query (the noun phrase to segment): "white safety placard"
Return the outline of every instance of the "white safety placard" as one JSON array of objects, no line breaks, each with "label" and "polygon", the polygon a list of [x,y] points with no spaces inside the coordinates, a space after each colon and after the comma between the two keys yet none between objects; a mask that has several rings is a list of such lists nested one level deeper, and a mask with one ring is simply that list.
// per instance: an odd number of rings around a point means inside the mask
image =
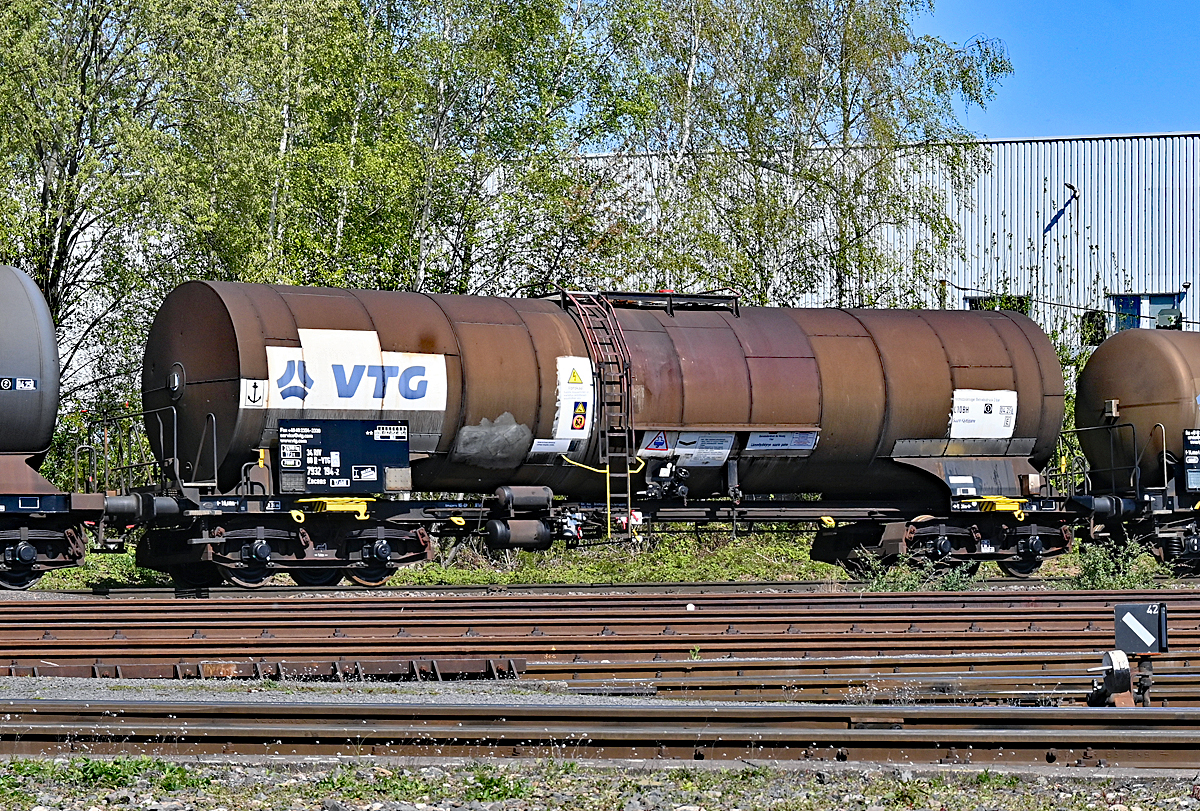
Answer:
[{"label": "white safety placard", "polygon": [[[268,375],[265,408],[286,410],[421,411],[445,411],[447,398],[447,378],[445,357],[441,355],[381,351],[377,332],[364,330],[332,330],[298,329],[301,347],[266,346]],[[242,407],[256,408],[257,386],[265,381],[242,380]]]},{"label": "white safety placard", "polygon": [[540,454],[564,454],[569,452],[572,440],[566,439],[534,439],[529,455]]},{"label": "white safety placard", "polygon": [[570,440],[588,438],[594,412],[594,382],[591,361],[585,357],[561,356],[557,359],[557,410],[555,423],[554,438]]},{"label": "white safety placard", "polygon": [[723,465],[727,460],[734,441],[734,433],[702,432],[680,432],[676,441],[675,450],[679,465],[685,467],[711,467]]},{"label": "white safety placard", "polygon": [[784,431],[780,432],[751,432],[744,449],[748,451],[775,451],[783,453],[809,451],[815,449],[818,437],[818,431]]},{"label": "white safety placard", "polygon": [[1012,437],[1015,429],[1017,406],[1017,392],[1009,390],[991,390],[955,389],[953,393],[953,404],[950,419],[950,439],[1006,439]]}]

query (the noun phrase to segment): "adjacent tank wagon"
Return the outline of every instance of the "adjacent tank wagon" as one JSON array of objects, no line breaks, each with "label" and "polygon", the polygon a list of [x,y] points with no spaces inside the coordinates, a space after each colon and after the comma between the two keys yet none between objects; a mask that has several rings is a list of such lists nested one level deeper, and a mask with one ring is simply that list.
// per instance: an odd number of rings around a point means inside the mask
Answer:
[{"label": "adjacent tank wagon", "polygon": [[0,323],[4,323],[6,338],[0,344],[0,586],[19,589],[28,587],[46,571],[82,562],[86,549],[83,521],[98,522],[103,516],[104,496],[67,493],[49,482],[37,472],[52,442],[58,412],[60,371],[55,328],[47,304],[33,280],[15,268],[0,265]]},{"label": "adjacent tank wagon", "polygon": [[1170,329],[1130,329],[1114,335],[1097,348],[1081,372],[1077,385],[1075,432],[1087,461],[1086,481],[1076,502],[1091,517],[1091,537],[1146,540],[1161,558],[1183,571],[1194,571],[1200,564],[1200,536],[1194,514],[1200,503],[1200,334]]}]

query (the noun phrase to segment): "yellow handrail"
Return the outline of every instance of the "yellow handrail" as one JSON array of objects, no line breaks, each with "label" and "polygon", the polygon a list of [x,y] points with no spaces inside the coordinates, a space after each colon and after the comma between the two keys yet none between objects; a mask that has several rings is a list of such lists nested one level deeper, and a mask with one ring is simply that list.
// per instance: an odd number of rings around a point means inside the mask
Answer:
[{"label": "yellow handrail", "polygon": [[[611,500],[612,496],[611,485],[611,465],[606,464],[604,468],[596,468],[571,460],[565,455],[560,454],[561,458],[569,464],[605,476],[606,490],[606,522],[607,538],[611,540],[612,532],[612,521]],[[639,466],[635,469],[631,469],[627,472],[631,475],[641,472],[645,466],[645,460],[637,456]],[[632,525],[628,531],[633,532]]]}]

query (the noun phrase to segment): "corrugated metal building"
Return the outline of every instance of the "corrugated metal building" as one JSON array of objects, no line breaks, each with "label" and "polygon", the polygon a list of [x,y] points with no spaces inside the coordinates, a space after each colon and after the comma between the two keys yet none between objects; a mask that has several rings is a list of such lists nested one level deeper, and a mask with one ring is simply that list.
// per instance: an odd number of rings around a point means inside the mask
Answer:
[{"label": "corrugated metal building", "polygon": [[980,177],[967,199],[952,200],[950,214],[961,227],[964,257],[950,265],[948,307],[963,307],[992,292],[1027,297],[1035,319],[1073,343],[1081,323],[1103,323],[1108,333],[1132,326],[1152,327],[1160,310],[1176,307],[1182,311],[1185,329],[1200,329],[1200,290],[1195,291],[1200,265],[1200,132],[1075,138],[985,141],[991,168]]}]

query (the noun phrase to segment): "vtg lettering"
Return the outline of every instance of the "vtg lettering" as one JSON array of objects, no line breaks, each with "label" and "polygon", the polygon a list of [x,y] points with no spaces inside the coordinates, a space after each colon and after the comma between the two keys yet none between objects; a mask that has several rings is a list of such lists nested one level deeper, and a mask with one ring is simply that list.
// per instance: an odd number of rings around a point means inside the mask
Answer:
[{"label": "vtg lettering", "polygon": [[425,366],[412,366],[401,370],[400,366],[368,365],[354,365],[348,374],[344,365],[334,364],[332,369],[338,397],[343,399],[354,398],[365,375],[375,381],[372,396],[377,399],[384,398],[389,380],[396,379],[401,397],[410,400],[418,400],[426,395],[428,385]]}]

